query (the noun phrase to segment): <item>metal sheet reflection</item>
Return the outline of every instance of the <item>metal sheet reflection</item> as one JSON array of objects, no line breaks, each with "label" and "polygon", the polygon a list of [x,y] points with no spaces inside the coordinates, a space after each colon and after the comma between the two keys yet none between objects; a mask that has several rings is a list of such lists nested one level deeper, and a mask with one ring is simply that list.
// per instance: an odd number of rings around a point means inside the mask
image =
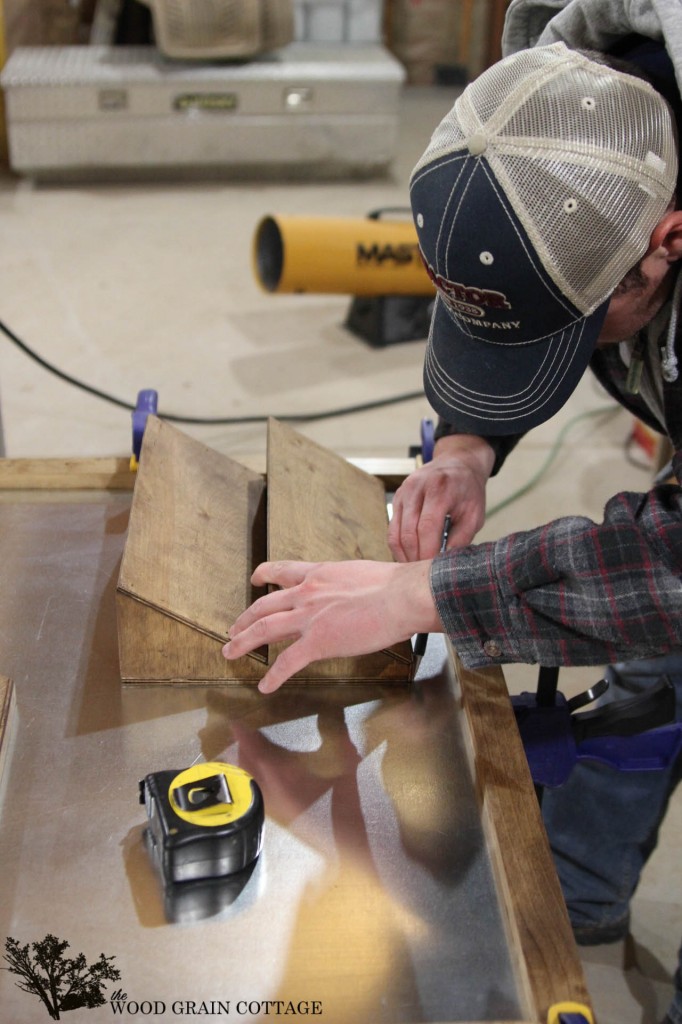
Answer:
[{"label": "metal sheet reflection", "polygon": [[[130,499],[123,496],[85,504],[0,504],[0,671],[15,678],[20,721],[2,811],[0,835],[0,935],[31,943],[50,932],[68,940],[75,953],[115,955],[129,999],[163,1001],[170,1019],[173,1001],[220,1000],[243,1004],[242,1020],[261,1018],[267,1001],[318,1002],[325,1024],[513,1019],[521,1014],[450,682],[443,669],[444,647],[431,640],[418,682],[408,688],[360,684],[289,685],[265,699],[251,686],[122,689],[118,675],[114,594]],[[198,891],[165,892],[144,845],[144,813],[137,801],[138,780],[149,772],[192,764],[197,758],[237,762],[259,780],[266,806],[265,842],[259,861],[245,877]],[[6,972],[0,972],[0,1000],[10,1020],[29,1020],[32,1005]]]}]

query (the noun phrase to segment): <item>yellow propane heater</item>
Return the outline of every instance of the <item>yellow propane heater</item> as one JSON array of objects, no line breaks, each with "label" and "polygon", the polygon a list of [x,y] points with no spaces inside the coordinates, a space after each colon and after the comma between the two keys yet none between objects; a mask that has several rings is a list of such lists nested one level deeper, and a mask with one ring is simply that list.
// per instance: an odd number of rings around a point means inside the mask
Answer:
[{"label": "yellow propane heater", "polygon": [[404,215],[396,218],[395,211],[380,210],[360,218],[267,215],[257,225],[253,245],[253,271],[260,286],[269,293],[347,294],[353,297],[345,326],[371,344],[377,346],[427,337],[435,290],[423,266],[413,221]]},{"label": "yellow propane heater", "polygon": [[434,295],[434,290],[421,261],[415,228],[410,220],[386,220],[374,215],[363,218],[352,218],[297,216],[265,216],[258,225],[254,241],[254,261],[257,280],[266,291],[274,293],[337,293],[361,296],[408,295]]}]

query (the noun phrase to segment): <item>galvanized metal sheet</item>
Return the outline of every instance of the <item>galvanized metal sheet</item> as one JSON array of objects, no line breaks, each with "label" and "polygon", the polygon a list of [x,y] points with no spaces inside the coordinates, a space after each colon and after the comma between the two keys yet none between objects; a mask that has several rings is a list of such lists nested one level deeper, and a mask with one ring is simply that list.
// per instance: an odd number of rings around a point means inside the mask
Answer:
[{"label": "galvanized metal sheet", "polygon": [[[444,649],[432,636],[419,682],[410,688],[366,685],[288,685],[266,699],[249,685],[220,688],[122,687],[118,675],[114,593],[129,511],[129,495],[87,503],[0,503],[0,672],[15,679],[18,708],[17,732],[5,780],[0,822],[0,943],[10,936],[25,945],[55,934],[92,963],[102,952],[113,957],[121,979],[105,985],[105,1005],[88,1010],[87,1020],[112,1019],[111,997],[119,993],[118,1008],[168,1020],[198,1013],[246,1020],[310,1016],[329,1024],[520,1019],[519,1003],[450,681],[443,667]],[[188,766],[198,759],[230,761],[251,771],[263,789],[266,811],[264,848],[252,872],[237,882],[200,885],[165,894],[144,843],[145,817],[137,798],[138,781],[151,771]],[[3,1018],[20,1024],[49,1018],[37,998],[17,988],[15,975],[1,971],[0,993]]]}]

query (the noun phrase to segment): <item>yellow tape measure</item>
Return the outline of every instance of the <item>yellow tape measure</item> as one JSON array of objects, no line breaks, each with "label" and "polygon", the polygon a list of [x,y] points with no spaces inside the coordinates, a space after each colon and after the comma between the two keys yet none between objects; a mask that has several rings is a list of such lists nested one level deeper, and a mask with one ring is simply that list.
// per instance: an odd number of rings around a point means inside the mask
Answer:
[{"label": "yellow tape measure", "polygon": [[168,770],[148,775],[140,782],[140,802],[145,804],[149,822],[148,837],[154,857],[168,884],[200,879],[220,878],[243,870],[259,855],[262,844],[264,809],[262,794],[255,780],[244,770],[236,766],[220,762],[205,762],[180,771]]}]

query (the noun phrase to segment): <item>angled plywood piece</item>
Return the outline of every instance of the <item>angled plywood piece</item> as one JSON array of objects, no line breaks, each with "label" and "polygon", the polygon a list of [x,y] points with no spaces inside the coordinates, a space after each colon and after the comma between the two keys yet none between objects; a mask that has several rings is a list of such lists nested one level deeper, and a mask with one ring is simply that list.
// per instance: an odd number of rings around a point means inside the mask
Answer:
[{"label": "angled plywood piece", "polygon": [[[362,558],[391,560],[386,540],[387,521],[384,489],[380,481],[273,420],[268,435],[267,523],[266,518],[266,483],[263,476],[192,439],[157,418],[147,418],[127,537],[117,588],[117,609],[121,676],[124,682],[167,682],[172,683],[258,681],[276,656],[278,648],[264,649],[231,663],[220,654],[231,623],[258,595],[249,583],[254,567],[268,557],[319,560]],[[319,662],[298,675],[299,679],[409,680],[412,666],[411,645],[407,643],[387,651],[358,658]]]},{"label": "angled plywood piece", "polygon": [[[393,560],[386,537],[388,523],[384,488],[379,480],[353,465],[340,456],[313,442],[279,421],[271,419],[268,425],[267,458],[268,502],[268,559],[273,560],[335,561],[348,559]],[[408,679],[411,671],[412,647],[407,641],[377,654],[349,659],[337,659],[317,662],[303,670],[295,678],[376,679]],[[279,647],[270,647],[270,661],[274,660]]]},{"label": "angled plywood piece", "polygon": [[259,678],[263,672],[264,651],[230,665],[220,654],[229,626],[256,596],[249,582],[252,571],[265,557],[265,479],[150,415],[146,425],[132,505],[129,528],[117,586],[117,609],[121,673],[123,681],[176,682]]}]

